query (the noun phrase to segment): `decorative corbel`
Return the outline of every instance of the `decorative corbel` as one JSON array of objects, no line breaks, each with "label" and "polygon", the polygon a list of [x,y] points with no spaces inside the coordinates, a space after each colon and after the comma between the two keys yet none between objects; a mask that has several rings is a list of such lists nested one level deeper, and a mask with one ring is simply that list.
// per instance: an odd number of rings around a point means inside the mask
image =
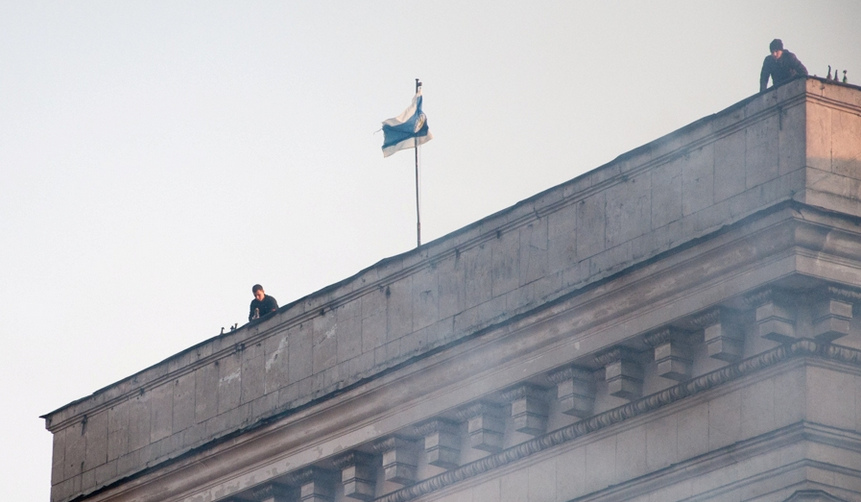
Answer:
[{"label": "decorative corbel", "polygon": [[593,375],[590,369],[572,365],[550,373],[547,378],[556,385],[557,396],[562,412],[568,415],[584,418],[592,415],[594,407],[596,392],[596,386]]},{"label": "decorative corbel", "polygon": [[617,346],[596,355],[596,361],[605,367],[605,380],[610,394],[625,399],[632,400],[642,396],[644,372],[642,367],[636,359],[637,353],[630,349],[622,346]]},{"label": "decorative corbel", "polygon": [[692,351],[687,339],[688,332],[672,327],[668,327],[645,335],[644,338],[647,344],[653,347],[657,374],[665,378],[677,381],[683,381],[690,378],[692,367]]},{"label": "decorative corbel", "polygon": [[410,485],[416,482],[417,454],[415,440],[401,436],[391,436],[375,443],[373,447],[375,451],[382,454],[382,465],[384,473],[384,480],[403,485]]},{"label": "decorative corbel", "polygon": [[795,327],[797,310],[793,296],[786,292],[775,288],[767,288],[744,297],[746,304],[751,308],[755,308],[757,334],[761,337],[781,343],[797,339]]},{"label": "decorative corbel", "polygon": [[716,307],[695,316],[691,320],[692,324],[704,332],[704,339],[709,357],[728,362],[738,361],[743,356],[744,335],[739,326],[731,320],[730,310],[720,307]]},{"label": "decorative corbel", "polygon": [[298,500],[301,502],[334,502],[334,484],[337,476],[334,472],[314,466],[311,466],[300,470],[288,476],[288,484],[299,488],[299,496]]},{"label": "decorative corbel", "polygon": [[544,433],[546,429],[549,408],[546,395],[547,391],[544,387],[529,383],[522,383],[501,393],[504,400],[511,402],[511,416],[517,431],[536,436]]},{"label": "decorative corbel", "polygon": [[354,450],[335,458],[332,463],[341,471],[341,481],[344,491],[345,497],[364,501],[368,501],[375,498],[376,475],[375,468],[375,456],[371,454]]},{"label": "decorative corbel", "polygon": [[855,302],[861,299],[861,295],[857,291],[831,286],[827,286],[813,294],[813,312],[812,319],[813,335],[816,339],[827,342],[831,342],[849,334],[853,315],[853,307]]},{"label": "decorative corbel", "polygon": [[428,464],[447,469],[452,469],[459,466],[460,442],[457,423],[445,419],[435,418],[416,426],[416,432],[424,438],[424,447]]},{"label": "decorative corbel", "polygon": [[457,415],[458,419],[467,422],[470,445],[473,448],[493,453],[500,451],[503,447],[504,433],[505,428],[502,407],[488,402],[476,402],[458,411]]}]

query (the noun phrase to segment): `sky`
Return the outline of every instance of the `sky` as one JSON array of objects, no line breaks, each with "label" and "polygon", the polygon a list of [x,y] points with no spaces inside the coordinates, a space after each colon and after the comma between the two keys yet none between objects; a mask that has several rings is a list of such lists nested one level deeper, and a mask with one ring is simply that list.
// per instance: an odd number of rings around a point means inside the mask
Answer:
[{"label": "sky", "polygon": [[68,1],[0,0],[0,322],[4,350],[0,351],[1,456],[5,500],[49,500],[52,438],[39,417],[150,366],[246,320],[252,284],[259,283],[284,306],[380,261],[416,248],[415,166],[412,149],[383,159],[381,123],[409,106],[417,77],[423,81],[424,108],[434,139],[420,149],[422,242],[429,242],[606,163],[617,156],[757,93],[761,63],[773,38],[781,38],[814,75],[825,76],[829,64],[847,72],[850,83],[861,84],[861,3],[857,0],[795,0],[509,1],[505,0],[367,1]]}]

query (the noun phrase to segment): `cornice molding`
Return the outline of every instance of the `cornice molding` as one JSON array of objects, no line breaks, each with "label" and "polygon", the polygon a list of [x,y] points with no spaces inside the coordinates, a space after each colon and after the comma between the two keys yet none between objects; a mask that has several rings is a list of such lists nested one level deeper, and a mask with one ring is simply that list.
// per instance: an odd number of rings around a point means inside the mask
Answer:
[{"label": "cornice molding", "polygon": [[406,502],[462,481],[494,470],[557,446],[577,439],[589,434],[704,392],[794,358],[813,357],[861,367],[861,350],[819,342],[809,339],[802,339],[788,345],[783,345],[735,364],[731,364],[720,369],[578,422],[425,480],[379,498],[374,502]]}]

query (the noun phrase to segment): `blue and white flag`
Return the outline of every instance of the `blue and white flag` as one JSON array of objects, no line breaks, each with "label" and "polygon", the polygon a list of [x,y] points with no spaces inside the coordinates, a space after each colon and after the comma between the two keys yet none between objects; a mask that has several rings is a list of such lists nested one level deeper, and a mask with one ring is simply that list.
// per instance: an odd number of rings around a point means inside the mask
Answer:
[{"label": "blue and white flag", "polygon": [[382,128],[384,135],[384,142],[382,146],[383,156],[387,157],[398,151],[416,147],[425,143],[433,138],[428,129],[426,117],[422,110],[422,103],[421,88],[419,88],[409,107],[399,116],[384,121]]}]

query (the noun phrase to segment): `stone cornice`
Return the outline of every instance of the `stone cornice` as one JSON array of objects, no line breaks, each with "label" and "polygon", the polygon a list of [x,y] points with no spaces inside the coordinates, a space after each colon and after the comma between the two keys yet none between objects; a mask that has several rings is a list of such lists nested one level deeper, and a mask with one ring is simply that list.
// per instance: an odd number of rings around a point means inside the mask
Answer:
[{"label": "stone cornice", "polygon": [[374,502],[406,502],[459,482],[499,468],[605,428],[663,407],[773,366],[793,358],[804,357],[820,358],[840,363],[861,366],[861,351],[841,346],[817,342],[810,339],[803,339],[788,345],[783,345],[750,358],[669,388],[565,427],[441,474],[379,498]]}]

